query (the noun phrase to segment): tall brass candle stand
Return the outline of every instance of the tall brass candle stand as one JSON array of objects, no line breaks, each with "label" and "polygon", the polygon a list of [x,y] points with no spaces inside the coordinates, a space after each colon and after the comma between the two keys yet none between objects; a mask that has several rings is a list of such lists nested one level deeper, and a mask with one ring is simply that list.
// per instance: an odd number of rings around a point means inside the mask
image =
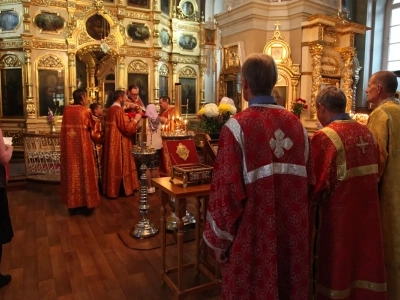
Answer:
[{"label": "tall brass candle stand", "polygon": [[142,164],[140,168],[141,172],[140,181],[140,200],[139,211],[142,218],[131,230],[130,235],[133,237],[142,239],[150,237],[156,235],[158,232],[158,228],[154,224],[150,223],[149,219],[147,218],[149,206],[148,204],[147,183],[147,179],[146,172],[147,168],[146,164],[153,158],[156,152],[153,148],[142,149],[139,147],[134,147],[132,153],[135,158]]}]

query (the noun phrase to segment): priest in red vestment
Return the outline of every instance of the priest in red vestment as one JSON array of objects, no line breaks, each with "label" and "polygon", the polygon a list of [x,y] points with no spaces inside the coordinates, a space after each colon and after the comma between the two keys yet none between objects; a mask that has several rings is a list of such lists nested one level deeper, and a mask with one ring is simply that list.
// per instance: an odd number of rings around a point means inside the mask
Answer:
[{"label": "priest in red vestment", "polygon": [[382,234],[378,193],[378,176],[379,154],[376,142],[372,134],[367,127],[351,119],[345,111],[346,105],[346,96],[338,87],[330,86],[321,91],[316,98],[317,116],[324,128],[316,132],[311,141],[312,154],[314,161],[314,172],[317,179],[314,196],[311,203],[310,223],[314,229],[312,242],[313,258],[313,278],[314,282],[313,293],[314,299],[337,299],[370,300],[386,299],[386,284]]},{"label": "priest in red vestment", "polygon": [[102,177],[103,193],[109,198],[116,198],[122,195],[128,196],[133,194],[135,190],[139,189],[139,183],[134,159],[131,152],[132,148],[131,136],[136,133],[137,123],[141,118],[141,114],[136,114],[133,118],[129,118],[124,112],[123,108],[126,95],[123,90],[117,90],[114,94],[114,103],[111,105],[106,114],[106,120],[104,144]]},{"label": "priest in red vestment", "polygon": [[308,192],[315,179],[312,175],[312,163],[309,152],[309,141],[307,132],[296,116],[277,104],[271,94],[273,88],[277,80],[277,69],[274,60],[266,54],[251,54],[242,65],[242,89],[244,97],[249,103],[249,108],[229,119],[221,131],[217,155],[215,163],[206,223],[203,237],[206,244],[214,250],[217,259],[221,264],[223,276],[222,299],[294,299],[303,300],[308,298],[310,258],[308,221],[309,217]]},{"label": "priest in red vestment", "polygon": [[[164,125],[164,130],[171,130],[171,125],[172,117],[175,116],[175,106],[170,105],[170,98],[167,96],[162,96],[159,100],[160,111],[159,115],[161,123]],[[171,165],[167,148],[163,140],[162,154],[160,156],[159,171],[162,176],[170,176],[171,170]]]},{"label": "priest in red vestment", "polygon": [[90,108],[86,107],[87,97],[86,93],[83,89],[79,89],[73,92],[74,104],[66,106],[63,113],[63,118],[61,127],[60,144],[61,153],[60,154],[60,178],[61,202],[67,205],[71,215],[80,214],[86,215],[91,213],[93,209],[100,203],[100,199],[95,161],[90,132],[93,125]]}]

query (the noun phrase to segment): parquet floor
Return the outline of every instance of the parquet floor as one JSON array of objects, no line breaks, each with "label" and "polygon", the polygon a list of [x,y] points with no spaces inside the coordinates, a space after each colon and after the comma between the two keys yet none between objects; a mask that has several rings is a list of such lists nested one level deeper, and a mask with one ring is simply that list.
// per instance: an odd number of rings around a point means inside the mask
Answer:
[{"label": "parquet floor", "polygon": [[[12,274],[12,282],[0,290],[0,299],[9,300],[20,300],[52,299],[63,300],[95,300],[156,299],[174,299],[172,291],[162,281],[160,276],[161,262],[161,250],[134,250],[124,246],[117,233],[122,228],[131,229],[140,218],[138,210],[139,195],[111,200],[103,198],[100,206],[96,208],[92,216],[69,216],[66,206],[60,203],[58,186],[30,183],[26,186],[9,188],[8,195],[15,237],[12,242],[3,246],[2,274]],[[149,197],[150,210],[149,217],[152,222],[159,224],[159,198],[154,194]],[[220,290],[190,295],[185,299],[219,299]],[[194,242],[186,242],[184,263],[194,261]],[[167,246],[168,267],[176,266],[176,245]],[[192,285],[197,281],[194,274],[188,274],[185,278],[185,284]]]}]

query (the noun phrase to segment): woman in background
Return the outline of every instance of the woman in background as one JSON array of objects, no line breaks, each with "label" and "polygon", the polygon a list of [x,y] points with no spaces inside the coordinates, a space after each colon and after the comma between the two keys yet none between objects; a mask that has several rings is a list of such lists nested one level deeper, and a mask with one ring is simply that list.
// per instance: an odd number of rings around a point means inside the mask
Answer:
[{"label": "woman in background", "polygon": [[146,145],[157,150],[157,152],[153,160],[150,161],[147,167],[146,174],[148,182],[148,193],[154,193],[156,188],[151,186],[151,179],[160,177],[159,170],[159,158],[161,155],[162,144],[161,131],[161,122],[157,112],[155,104],[149,104],[146,108],[146,114],[148,118],[147,121],[148,123],[146,129],[147,142]]},{"label": "woman in background", "polygon": [[[2,250],[2,245],[10,242],[14,235],[9,212],[8,201],[6,190],[7,179],[6,174],[6,170],[5,165],[10,161],[13,150],[13,146],[4,144],[3,135],[0,128],[0,264],[1,266]],[[0,274],[0,289],[10,283],[11,279],[11,275],[4,275]]]}]

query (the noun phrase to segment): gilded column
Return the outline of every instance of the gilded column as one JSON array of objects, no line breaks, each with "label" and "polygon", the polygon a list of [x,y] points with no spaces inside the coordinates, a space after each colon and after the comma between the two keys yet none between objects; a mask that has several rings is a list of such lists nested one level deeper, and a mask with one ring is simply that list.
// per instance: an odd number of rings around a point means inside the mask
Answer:
[{"label": "gilded column", "polygon": [[315,120],[317,119],[316,114],[316,104],[315,106],[316,97],[320,89],[322,82],[322,67],[321,60],[324,48],[323,45],[319,44],[314,44],[316,45],[311,45],[309,48],[312,58],[312,65],[313,69],[312,74],[312,87],[311,96],[310,115],[310,119]]},{"label": "gilded column", "polygon": [[76,88],[76,61],[75,59],[76,55],[74,52],[70,52],[69,54],[68,52],[68,58],[69,78],[69,86],[68,84],[69,90],[69,98],[70,96],[69,102],[70,104],[73,103],[73,92]]},{"label": "gilded column", "polygon": [[119,55],[118,58],[118,87],[117,89],[125,90],[126,79],[125,60],[125,56],[123,55]]},{"label": "gilded column", "polygon": [[25,60],[25,67],[26,89],[27,93],[26,100],[26,104],[27,118],[35,118],[36,108],[35,104],[33,100],[33,87],[32,72],[31,53],[31,49],[26,49],[24,50]]},{"label": "gilded column", "polygon": [[89,76],[90,74],[89,83],[89,88],[92,92],[92,94],[90,95],[93,99],[94,95],[94,91],[96,86],[95,85],[95,75],[96,67],[93,63],[93,65],[89,64]]},{"label": "gilded column", "polygon": [[[346,112],[356,111],[355,110],[355,102],[353,96],[354,96],[353,89],[353,60],[356,54],[356,52],[354,48],[350,49],[347,49],[343,51],[340,51],[341,56],[344,62],[344,67],[342,77],[342,89],[345,93],[347,100],[346,108]],[[354,106],[354,110],[352,110],[353,108]]]},{"label": "gilded column", "polygon": [[[177,64],[176,62],[172,62],[172,81],[175,85],[175,83],[179,83],[179,79],[177,75]],[[172,102],[171,104],[175,105],[176,93],[175,89],[173,87],[173,92],[171,102]]]},{"label": "gilded column", "polygon": [[149,98],[149,103],[157,103],[160,96],[159,93],[159,64],[158,66],[159,61],[158,59],[154,59],[153,61],[154,65],[154,100],[150,99]]},{"label": "gilded column", "polygon": [[299,79],[293,79],[291,80],[292,90],[292,98],[290,103],[286,103],[286,108],[290,110],[290,107],[292,103],[294,103],[297,97],[297,88],[299,83]]},{"label": "gilded column", "polygon": [[[198,91],[200,101],[198,101],[197,106],[197,110],[201,110],[200,109],[205,102],[204,99],[205,80],[205,76],[204,76],[206,69],[204,64],[200,64],[199,67],[200,67],[200,71],[199,82],[200,82],[199,87],[200,87],[199,92]],[[218,98],[217,100],[219,100]],[[196,112],[197,114],[197,111]]]}]

